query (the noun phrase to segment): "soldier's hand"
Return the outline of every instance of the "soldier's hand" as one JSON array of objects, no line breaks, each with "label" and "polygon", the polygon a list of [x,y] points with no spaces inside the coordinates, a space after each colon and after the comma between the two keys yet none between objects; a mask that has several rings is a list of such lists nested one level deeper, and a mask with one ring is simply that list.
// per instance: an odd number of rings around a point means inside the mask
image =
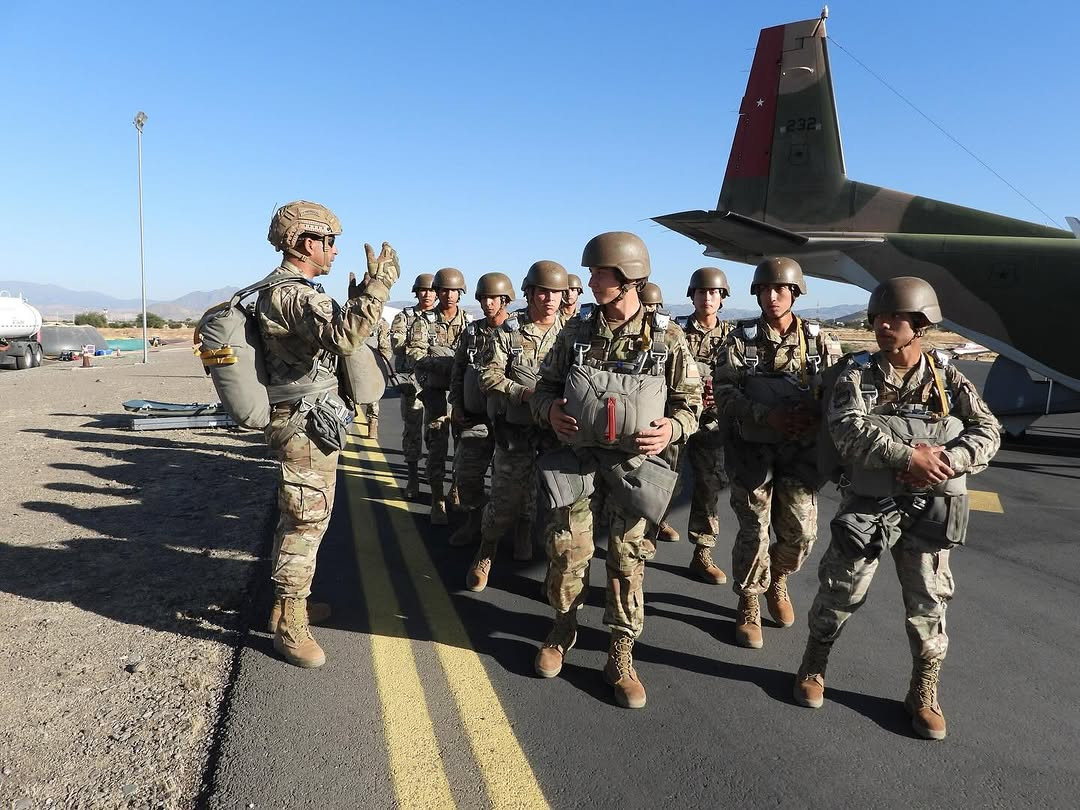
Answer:
[{"label": "soldier's hand", "polygon": [[348,294],[348,298],[351,299],[358,297],[362,291],[361,286],[357,283],[355,273],[350,271],[349,275]]},{"label": "soldier's hand", "polygon": [[566,442],[571,440],[578,429],[576,419],[566,414],[563,408],[567,401],[565,398],[555,400],[549,408],[548,417],[550,425],[559,438]]},{"label": "soldier's hand", "polygon": [[374,250],[370,244],[365,243],[365,252],[367,260],[368,274],[371,278],[381,281],[389,287],[395,283],[400,274],[400,268],[397,253],[388,242],[383,242],[379,256],[375,255]]},{"label": "soldier's hand", "polygon": [[652,429],[638,431],[635,437],[635,443],[639,452],[645,455],[657,455],[670,444],[673,434],[673,427],[670,418],[664,417],[651,422]]},{"label": "soldier's hand", "polygon": [[924,445],[915,446],[908,466],[906,471],[912,480],[931,485],[943,482],[953,477],[954,473],[944,454],[944,447],[939,445]]},{"label": "soldier's hand", "polygon": [[715,398],[711,388],[704,389],[702,401],[704,410],[709,410],[715,407]]}]

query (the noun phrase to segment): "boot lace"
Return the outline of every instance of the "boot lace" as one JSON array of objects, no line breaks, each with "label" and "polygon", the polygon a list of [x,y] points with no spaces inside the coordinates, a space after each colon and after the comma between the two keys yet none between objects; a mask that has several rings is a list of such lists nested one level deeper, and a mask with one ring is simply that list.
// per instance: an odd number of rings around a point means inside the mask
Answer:
[{"label": "boot lace", "polygon": [[773,577],[771,585],[771,589],[777,602],[789,601],[787,586],[787,574],[780,574]]},{"label": "boot lace", "polygon": [[633,640],[630,636],[622,635],[615,638],[611,654],[617,670],[620,679],[624,677],[628,677],[631,673]]},{"label": "boot lace", "polygon": [[915,693],[919,700],[920,706],[933,709],[937,701],[937,689],[941,663],[938,659],[933,661],[923,661],[919,664],[914,687]]},{"label": "boot lace", "polygon": [[308,622],[308,617],[305,600],[286,598],[284,610],[285,614],[285,621],[290,635],[299,643],[311,638]]},{"label": "boot lace", "polygon": [[745,597],[741,605],[741,616],[743,620],[742,624],[760,624],[760,605],[756,595],[751,595]]},{"label": "boot lace", "polygon": [[570,646],[576,632],[575,625],[569,621],[565,620],[557,620],[554,626],[543,643],[542,647],[558,648],[565,652]]},{"label": "boot lace", "polygon": [[711,548],[702,546],[699,546],[697,550],[698,558],[703,568],[707,569],[715,566],[715,563],[711,555]]},{"label": "boot lace", "polygon": [[492,564],[492,560],[490,556],[484,556],[476,561],[474,565],[474,571],[479,575],[487,576],[491,570]]}]

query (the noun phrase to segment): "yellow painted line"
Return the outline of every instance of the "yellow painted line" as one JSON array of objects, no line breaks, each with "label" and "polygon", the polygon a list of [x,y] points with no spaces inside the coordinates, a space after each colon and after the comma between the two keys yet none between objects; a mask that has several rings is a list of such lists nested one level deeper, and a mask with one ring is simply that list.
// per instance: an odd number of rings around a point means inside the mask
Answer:
[{"label": "yellow painted line", "polygon": [[[379,542],[371,542],[371,532],[354,532],[354,543],[362,587],[371,625],[371,642],[375,678],[383,719],[383,729],[390,767],[390,775],[398,805],[403,808],[422,807],[454,807],[455,803],[445,771],[409,637],[400,615],[401,609],[389,578],[387,565]],[[352,493],[353,487],[345,486],[350,515],[357,518],[355,525],[360,526],[360,512],[371,514],[371,508]]]},{"label": "yellow painted line", "polygon": [[[479,657],[473,648],[471,641],[419,535],[412,517],[404,514],[409,509],[406,503],[387,492],[385,504],[409,574],[416,588],[442,666],[472,748],[475,761],[483,776],[488,797],[493,808],[548,808],[548,804]],[[385,457],[373,443],[355,442],[364,448],[363,457],[375,462],[388,463]]]},{"label": "yellow painted line", "polygon": [[969,490],[970,506],[971,510],[1002,514],[1004,511],[999,495],[995,492],[985,491]]}]

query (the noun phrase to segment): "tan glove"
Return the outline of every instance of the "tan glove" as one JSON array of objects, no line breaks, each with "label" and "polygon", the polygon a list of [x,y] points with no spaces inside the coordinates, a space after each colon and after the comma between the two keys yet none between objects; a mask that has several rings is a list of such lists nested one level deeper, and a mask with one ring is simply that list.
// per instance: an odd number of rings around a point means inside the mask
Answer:
[{"label": "tan glove", "polygon": [[364,294],[385,301],[389,299],[390,289],[397,280],[400,274],[400,269],[397,254],[388,242],[383,242],[381,251],[377,257],[371,245],[364,243],[368,269],[364,281]]}]

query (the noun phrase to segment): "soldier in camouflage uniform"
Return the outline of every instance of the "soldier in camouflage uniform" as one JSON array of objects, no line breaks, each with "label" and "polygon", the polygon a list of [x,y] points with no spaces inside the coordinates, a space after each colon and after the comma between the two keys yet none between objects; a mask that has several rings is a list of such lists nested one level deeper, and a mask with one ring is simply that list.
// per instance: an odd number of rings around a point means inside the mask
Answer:
[{"label": "soldier in camouflage uniform", "polygon": [[412,363],[405,353],[408,332],[414,321],[424,312],[434,308],[437,298],[433,285],[435,275],[425,273],[417,276],[413,284],[412,291],[417,301],[416,306],[404,308],[394,318],[390,328],[390,340],[394,355],[394,369],[404,379],[399,387],[401,416],[403,425],[402,449],[407,466],[407,483],[405,491],[406,497],[412,499],[419,496],[419,482],[418,465],[421,454],[424,419],[423,405],[417,391]]},{"label": "soldier in camouflage uniform", "polygon": [[495,450],[495,439],[488,420],[486,404],[479,380],[480,371],[491,358],[496,331],[508,319],[507,305],[514,300],[513,282],[504,274],[496,272],[482,275],[477,283],[475,296],[485,317],[469,324],[457,344],[449,399],[453,423],[460,432],[460,440],[456,445],[452,466],[454,484],[459,494],[460,508],[466,511],[466,521],[448,538],[451,546],[471,545],[480,539],[481,514],[484,504],[484,480]]},{"label": "soldier in camouflage uniform", "polygon": [[514,314],[504,329],[496,330],[492,355],[480,374],[480,385],[493,405],[488,412],[495,414],[491,422],[496,442],[493,465],[491,496],[483,511],[481,545],[467,573],[466,586],[477,593],[486,587],[499,541],[514,527],[514,559],[524,561],[532,558],[533,525],[536,515],[536,463],[538,450],[552,448],[556,443],[550,431],[541,431],[532,421],[527,405],[535,389],[521,380],[528,378],[519,371],[537,371],[563,327],[559,312],[567,286],[565,267],[553,261],[541,260],[531,266],[522,285],[528,308]]},{"label": "soldier in camouflage uniform", "polygon": [[448,521],[444,496],[445,468],[451,429],[447,403],[454,353],[458,339],[471,319],[459,305],[460,296],[466,291],[464,276],[455,268],[442,268],[435,275],[433,283],[440,303],[435,309],[424,312],[410,327],[406,343],[406,356],[414,364],[425,410],[425,441],[428,451],[426,470],[431,493],[430,521],[434,525],[446,525]]},{"label": "soldier in camouflage uniform", "polygon": [[687,291],[696,311],[686,319],[684,327],[687,342],[704,381],[703,412],[698,431],[688,439],[685,453],[693,474],[693,486],[687,533],[696,547],[688,570],[707,583],[722,584],[727,581],[725,573],[713,560],[711,553],[720,526],[717,505],[718,493],[729,484],[724,469],[723,433],[715,407],[713,392],[713,376],[717,361],[723,352],[730,329],[730,324],[717,318],[730,291],[726,275],[717,267],[703,267],[692,273]]},{"label": "soldier in camouflage uniform", "polygon": [[[313,279],[328,272],[337,253],[336,240],[342,231],[339,219],[324,206],[299,200],[281,207],[272,217],[267,240],[287,256],[273,275],[292,279],[260,293],[256,306],[257,323],[264,348],[272,412],[266,436],[274,457],[281,463],[278,497],[279,519],[274,538],[272,565],[275,601],[270,621],[274,626],[274,646],[290,663],[302,667],[320,667],[326,655],[310,633],[309,622],[329,615],[328,606],[308,603],[319,545],[329,522],[334,499],[338,456],[342,447],[350,407],[338,397],[337,357],[353,353],[363,344],[381,318],[382,307],[399,272],[396,252],[385,242],[378,258],[366,244],[368,272],[360,285],[350,284],[350,300],[341,308]],[[330,408],[335,429],[332,436],[312,417]]]},{"label": "soldier in camouflage uniform", "polygon": [[579,298],[583,291],[582,281],[576,274],[568,274],[568,286],[564,301],[560,309],[560,316],[563,321],[567,320],[575,316],[580,309]]},{"label": "soldier in camouflage uniform", "polygon": [[[852,356],[841,368],[826,410],[827,427],[849,478],[842,479],[842,502],[831,524],[832,539],[820,563],[818,593],[809,612],[809,638],[793,691],[799,704],[817,709],[823,704],[825,671],[829,654],[847,619],[864,603],[882,551],[891,551],[903,595],[906,628],[913,664],[910,687],[904,703],[917,735],[936,740],[946,736],[945,719],[937,698],[939,674],[948,646],[945,613],[954,591],[949,548],[964,541],[970,505],[965,486],[954,487],[958,476],[983,471],[1000,447],[1000,426],[969,380],[937,352],[923,354],[921,338],[926,328],[942,319],[934,288],[920,278],[896,277],[876,287],[867,308],[880,351],[869,357]],[[947,444],[906,442],[888,429],[889,424],[876,415],[920,413],[932,422],[956,418],[962,424]],[[861,469],[894,471],[893,494],[879,498],[859,495]]]},{"label": "soldier in camouflage uniform", "polygon": [[[579,377],[607,368],[614,374],[643,372],[642,356],[657,357],[646,373],[663,378],[661,411],[666,414],[629,437],[615,437],[636,447],[637,455],[623,451],[624,466],[658,454],[669,444],[696,431],[701,407],[701,379],[680,329],[662,316],[646,316],[638,298],[650,271],[648,252],[640,237],[621,231],[595,236],[584,248],[582,266],[590,268],[590,288],[598,305],[588,316],[584,312],[565,324],[542,367],[536,390],[529,402],[538,424],[551,427],[563,442],[574,445],[578,429],[593,431],[593,425],[581,425],[565,409],[568,377],[580,366]],[[646,519],[628,509],[607,480],[596,474],[595,492],[553,512],[547,545],[549,563],[545,589],[555,613],[554,626],[537,655],[534,667],[542,677],[555,677],[561,670],[563,659],[576,640],[576,612],[585,599],[585,579],[594,550],[593,527],[602,515],[607,518],[609,537],[606,559],[608,582],[604,621],[612,630],[604,677],[614,687],[617,704],[636,709],[645,705],[646,694],[633,666],[632,648],[644,625],[643,577],[651,543],[645,540]],[[656,343],[663,352],[651,355]]]},{"label": "soldier in camouflage uniform", "polygon": [[[820,486],[815,451],[819,408],[815,397],[820,391],[820,371],[840,357],[839,344],[827,338],[818,325],[801,320],[791,311],[796,297],[807,290],[800,266],[792,259],[780,257],[764,261],[756,268],[750,290],[763,310],[760,319],[741,322],[731,330],[726,346],[717,359],[714,377],[714,396],[719,417],[728,422],[725,461],[731,482],[730,502],[740,525],[732,552],[733,588],[739,596],[735,633],[737,644],[756,649],[763,645],[758,597],[764,592],[773,619],[785,628],[794,622],[794,611],[787,589],[787,576],[799,570],[811,551],[817,532],[817,490]],[[777,540],[770,549],[770,525]]]}]

